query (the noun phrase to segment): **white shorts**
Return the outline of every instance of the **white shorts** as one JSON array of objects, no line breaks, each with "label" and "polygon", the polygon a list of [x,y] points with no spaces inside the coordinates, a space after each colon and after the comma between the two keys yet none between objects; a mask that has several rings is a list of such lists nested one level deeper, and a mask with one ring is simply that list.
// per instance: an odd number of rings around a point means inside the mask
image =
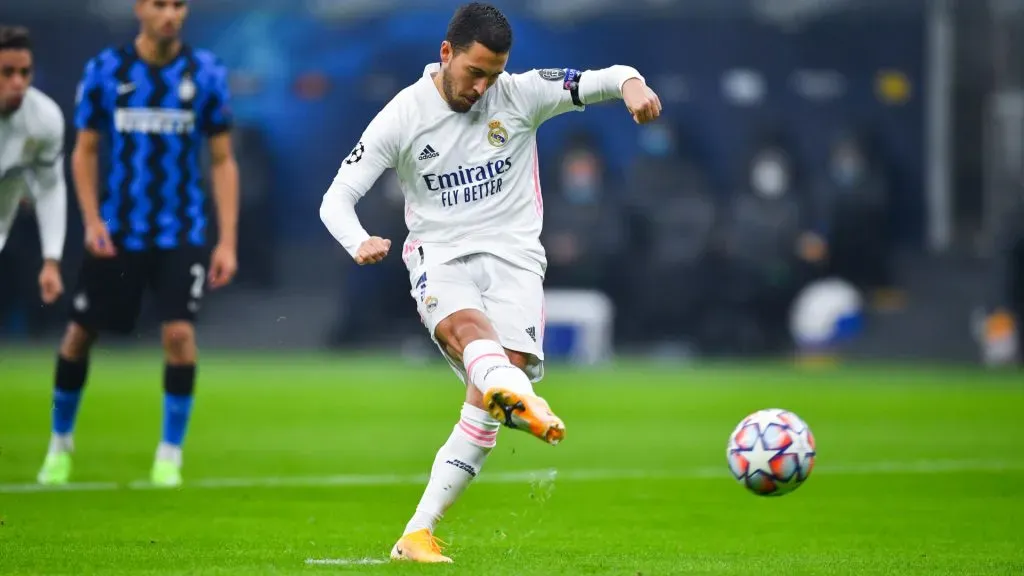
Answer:
[{"label": "white shorts", "polygon": [[[528,355],[527,374],[534,383],[543,379],[544,294],[542,277],[490,254],[481,253],[469,255],[441,264],[416,267],[410,272],[411,294],[416,301],[421,320],[436,344],[435,329],[440,321],[459,310],[474,309],[484,313],[497,333],[501,345],[507,349]],[[439,343],[439,349],[464,383],[466,376],[463,365],[450,357]]]}]

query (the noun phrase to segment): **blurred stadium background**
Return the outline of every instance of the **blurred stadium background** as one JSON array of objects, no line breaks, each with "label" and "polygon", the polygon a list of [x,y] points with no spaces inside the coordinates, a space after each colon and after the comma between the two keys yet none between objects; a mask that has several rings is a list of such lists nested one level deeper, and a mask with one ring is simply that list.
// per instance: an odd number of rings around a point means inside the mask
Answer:
[{"label": "blurred stadium background", "polygon": [[[751,574],[1019,574],[1022,568],[1021,378],[981,366],[1013,357],[1011,311],[1022,312],[1024,258],[1024,1],[1006,0],[499,0],[517,34],[509,69],[635,65],[665,103],[663,121],[640,130],[617,104],[556,118],[540,131],[549,261],[547,353],[557,364],[538,388],[567,421],[568,440],[552,451],[524,435],[504,432],[483,474],[441,526],[458,566],[473,574]],[[54,356],[72,294],[55,307],[40,307],[35,282],[40,261],[35,220],[27,203],[0,261],[0,571],[7,573],[306,573],[308,561],[381,562],[417,502],[433,456],[456,420],[463,393],[420,326],[398,255],[375,267],[358,268],[322,227],[317,207],[339,164],[375,112],[433,59],[456,0],[195,0],[185,38],[217,53],[231,69],[242,189],[237,283],[208,297],[199,322],[200,363],[197,407],[185,453],[185,487],[174,494],[145,490],[144,479],[159,432],[160,357],[157,325],[148,321],[130,339],[104,341],[96,352],[76,437],[74,485],[53,493],[32,483],[46,449]],[[127,42],[137,31],[129,0],[2,2],[0,21],[30,26],[36,43],[37,86],[57,100],[70,123],[75,88],[87,58],[108,44]],[[746,414],[767,406],[793,409],[813,427],[820,455],[809,485],[782,501],[749,497],[730,477],[723,454],[729,432]],[[357,208],[367,230],[400,242],[405,235],[399,191],[388,174]],[[756,358],[787,358],[843,356],[880,365],[807,372]],[[81,220],[72,201],[64,273],[69,286],[83,253]],[[700,358],[730,358],[691,369],[682,365]]]},{"label": "blurred stadium background", "polygon": [[[840,277],[858,289],[865,310],[842,351],[873,359],[979,361],[979,318],[1022,301],[1020,253],[1024,107],[1019,30],[1024,23],[1024,4],[1015,1],[889,0],[667,0],[636,2],[510,0],[500,3],[513,19],[517,38],[510,70],[565,66],[584,68],[623,62],[639,67],[665,102],[665,121],[640,131],[614,104],[552,121],[540,133],[550,289],[583,289],[607,295],[612,305],[615,351],[676,357],[781,354],[794,348],[789,309],[802,289],[823,278]],[[358,270],[319,224],[316,208],[338,165],[373,114],[432,57],[456,0],[316,1],[194,1],[186,39],[217,52],[231,68],[243,189],[238,282],[208,299],[200,323],[203,348],[341,350],[372,347],[433,355],[416,315],[400,259]],[[58,100],[69,117],[86,56],[136,33],[130,2],[37,0],[4,5],[3,20],[27,25],[36,37],[37,86]],[[41,308],[33,283],[39,258],[34,220],[27,206],[0,261],[0,333],[6,342],[51,347],[64,324],[68,295],[57,308]],[[395,182],[386,176],[358,208],[368,230],[401,241],[405,232]],[[71,209],[65,272],[70,283],[82,252],[80,220]],[[574,345],[554,327],[548,346],[557,357]],[[151,323],[133,341],[156,342]]]}]

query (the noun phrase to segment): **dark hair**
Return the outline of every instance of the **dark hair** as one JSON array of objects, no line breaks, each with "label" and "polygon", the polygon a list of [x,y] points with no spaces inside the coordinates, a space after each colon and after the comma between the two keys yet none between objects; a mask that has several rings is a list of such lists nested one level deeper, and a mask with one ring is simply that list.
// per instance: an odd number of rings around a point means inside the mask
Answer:
[{"label": "dark hair", "polygon": [[451,44],[455,52],[461,52],[468,49],[475,43],[479,43],[493,52],[500,54],[508,53],[512,45],[512,31],[509,22],[500,10],[491,5],[473,1],[458,8],[449,23],[445,39]]},{"label": "dark hair", "polygon": [[27,28],[19,26],[12,26],[0,25],[0,50],[13,49],[31,49],[31,45],[30,36]]}]

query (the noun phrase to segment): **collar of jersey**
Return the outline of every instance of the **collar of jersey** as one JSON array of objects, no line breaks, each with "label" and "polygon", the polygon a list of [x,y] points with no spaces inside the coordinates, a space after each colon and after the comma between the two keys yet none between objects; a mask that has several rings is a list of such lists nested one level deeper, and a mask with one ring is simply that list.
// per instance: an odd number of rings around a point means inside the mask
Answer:
[{"label": "collar of jersey", "polygon": [[433,74],[441,71],[441,64],[438,62],[433,62],[426,65],[423,72],[423,77],[430,79]]}]

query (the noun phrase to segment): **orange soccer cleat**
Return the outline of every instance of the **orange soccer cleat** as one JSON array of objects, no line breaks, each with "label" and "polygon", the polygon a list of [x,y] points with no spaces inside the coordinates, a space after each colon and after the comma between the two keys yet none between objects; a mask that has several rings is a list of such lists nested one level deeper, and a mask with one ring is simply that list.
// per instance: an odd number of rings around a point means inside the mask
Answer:
[{"label": "orange soccer cleat", "polygon": [[551,410],[547,402],[542,398],[533,395],[516,393],[502,387],[495,387],[488,390],[484,396],[484,408],[491,416],[510,428],[524,430],[552,445],[556,445],[565,437],[565,424]]},{"label": "orange soccer cleat", "polygon": [[443,555],[440,544],[445,544],[435,537],[428,527],[403,535],[391,550],[391,559],[427,563],[453,563],[452,559]]}]

